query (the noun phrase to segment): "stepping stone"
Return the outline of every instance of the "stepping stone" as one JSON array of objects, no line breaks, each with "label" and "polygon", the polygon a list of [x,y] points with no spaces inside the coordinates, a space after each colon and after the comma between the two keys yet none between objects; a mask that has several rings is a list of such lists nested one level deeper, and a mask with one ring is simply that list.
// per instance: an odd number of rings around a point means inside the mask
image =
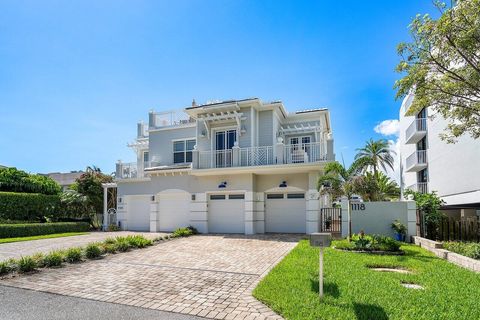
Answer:
[{"label": "stepping stone", "polygon": [[424,290],[425,288],[423,286],[415,284],[409,283],[402,283],[400,284],[406,288],[420,290]]},{"label": "stepping stone", "polygon": [[405,274],[411,274],[412,272],[408,270],[404,269],[396,268],[371,268],[371,270],[381,272],[393,272]]}]

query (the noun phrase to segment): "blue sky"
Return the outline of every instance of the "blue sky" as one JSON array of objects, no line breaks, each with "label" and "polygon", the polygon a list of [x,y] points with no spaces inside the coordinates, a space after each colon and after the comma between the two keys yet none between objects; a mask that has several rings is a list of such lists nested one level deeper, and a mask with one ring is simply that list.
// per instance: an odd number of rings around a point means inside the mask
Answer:
[{"label": "blue sky", "polygon": [[147,118],[149,109],[162,110],[179,109],[189,105],[193,97],[200,103],[208,100],[259,97],[264,100],[282,100],[289,111],[318,107],[328,107],[331,111],[337,158],[350,163],[358,147],[371,137],[380,138],[373,128],[383,120],[397,118],[400,101],[394,101],[393,83],[399,76],[393,71],[398,59],[396,52],[396,43],[409,39],[407,25],[416,14],[434,11],[430,0],[374,1],[103,1],[17,1],[2,0],[0,4],[0,164],[17,167],[32,172],[66,171],[83,169],[88,165],[96,165],[106,172],[113,172],[116,159],[134,160],[134,153],[125,146],[136,135],[136,121]]}]

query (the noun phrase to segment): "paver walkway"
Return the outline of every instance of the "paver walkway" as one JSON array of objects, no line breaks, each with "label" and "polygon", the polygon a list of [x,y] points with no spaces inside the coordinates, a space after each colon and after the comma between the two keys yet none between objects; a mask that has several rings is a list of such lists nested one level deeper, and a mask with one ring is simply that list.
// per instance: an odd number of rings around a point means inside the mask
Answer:
[{"label": "paver walkway", "polygon": [[124,236],[129,235],[140,234],[150,239],[153,239],[159,236],[165,235],[168,233],[157,233],[120,231],[118,232],[92,232],[88,234],[74,236],[26,241],[7,243],[0,244],[0,261],[6,260],[10,258],[19,258],[22,256],[32,255],[39,252],[47,253],[53,250],[70,248],[71,247],[84,246],[89,243],[103,240],[109,237]]},{"label": "paver walkway", "polygon": [[0,280],[4,285],[96,300],[193,315],[216,319],[280,319],[282,318],[251,296],[251,293],[258,281],[296,245],[300,237],[288,235],[223,236],[218,235],[203,235],[173,240],[149,248],[122,254],[113,255],[101,260],[91,261],[77,265],[69,265],[60,269],[47,269],[35,274]]}]

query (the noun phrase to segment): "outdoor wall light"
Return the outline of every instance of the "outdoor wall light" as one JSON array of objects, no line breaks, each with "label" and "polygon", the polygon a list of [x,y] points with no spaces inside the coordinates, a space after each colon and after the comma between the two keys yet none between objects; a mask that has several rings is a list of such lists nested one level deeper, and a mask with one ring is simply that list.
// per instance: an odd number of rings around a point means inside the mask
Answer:
[{"label": "outdoor wall light", "polygon": [[279,186],[280,188],[284,188],[288,186],[287,185],[286,181],[282,181],[280,185]]},{"label": "outdoor wall light", "polygon": [[218,186],[218,188],[226,188],[227,182],[225,181],[223,182],[221,182]]}]

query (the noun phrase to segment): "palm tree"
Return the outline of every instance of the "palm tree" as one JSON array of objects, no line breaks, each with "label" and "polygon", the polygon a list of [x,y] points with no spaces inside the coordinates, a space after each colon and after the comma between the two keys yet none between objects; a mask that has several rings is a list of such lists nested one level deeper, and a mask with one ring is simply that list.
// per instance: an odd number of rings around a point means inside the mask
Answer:
[{"label": "palm tree", "polygon": [[364,166],[364,160],[357,160],[347,169],[345,165],[336,161],[334,162],[327,163],[324,168],[324,175],[319,178],[317,184],[317,189],[321,191],[322,194],[329,194],[333,200],[340,198],[342,196],[346,196],[349,198],[355,193],[354,182],[355,178],[360,174],[361,170]]},{"label": "palm tree", "polygon": [[371,139],[367,141],[365,147],[357,149],[357,153],[355,157],[355,160],[361,161],[363,167],[363,171],[365,171],[372,167],[375,176],[378,175],[378,168],[381,167],[385,171],[389,167],[393,170],[394,163],[394,159],[392,155],[396,155],[395,151],[391,150],[390,146],[388,141],[384,139],[376,140]]}]

